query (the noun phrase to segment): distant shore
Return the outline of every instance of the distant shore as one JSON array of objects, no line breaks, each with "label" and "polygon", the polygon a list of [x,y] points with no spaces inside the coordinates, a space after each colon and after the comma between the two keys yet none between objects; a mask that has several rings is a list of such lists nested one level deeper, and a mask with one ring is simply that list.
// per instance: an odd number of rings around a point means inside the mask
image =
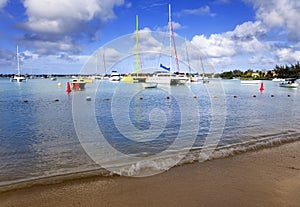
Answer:
[{"label": "distant shore", "polygon": [[154,176],[141,178],[115,177],[92,177],[66,181],[62,183],[47,185],[39,185],[28,188],[0,193],[1,207],[12,206],[46,206],[149,206],[299,206],[300,200],[300,142],[298,141],[270,148],[254,151],[231,157],[222,159],[218,159],[206,162],[189,164],[174,168],[164,173]]}]

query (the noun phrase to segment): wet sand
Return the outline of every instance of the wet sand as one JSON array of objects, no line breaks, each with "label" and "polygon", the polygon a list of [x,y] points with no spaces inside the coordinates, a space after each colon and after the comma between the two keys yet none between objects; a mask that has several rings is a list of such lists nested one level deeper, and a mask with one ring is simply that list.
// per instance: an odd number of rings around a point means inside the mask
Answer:
[{"label": "wet sand", "polygon": [[275,147],[247,153],[227,158],[214,160],[203,163],[197,163],[189,164],[174,168],[164,173],[155,176],[142,178],[113,177],[107,178],[94,177],[74,180],[56,184],[49,185],[35,186],[29,188],[5,192],[0,193],[0,207],[13,206],[24,207],[30,206],[34,207],[59,206],[69,207],[74,206],[164,206],[279,206],[300,206],[300,141]]}]

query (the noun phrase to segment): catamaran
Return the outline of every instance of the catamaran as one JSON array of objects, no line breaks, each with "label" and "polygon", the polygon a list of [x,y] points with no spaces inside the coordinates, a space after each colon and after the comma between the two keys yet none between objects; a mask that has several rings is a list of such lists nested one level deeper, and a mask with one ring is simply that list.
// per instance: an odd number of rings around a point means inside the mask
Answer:
[{"label": "catamaran", "polygon": [[11,82],[15,81],[19,83],[25,81],[26,81],[26,80],[25,76],[21,75],[20,64],[19,58],[18,45],[17,46],[17,55],[16,53],[17,57],[17,61],[18,73],[11,78]]},{"label": "catamaran", "polygon": [[[176,46],[174,37],[174,33],[172,24],[171,11],[171,6],[169,3],[169,40],[170,46],[170,66],[169,68],[161,64],[160,67],[168,71],[168,73],[159,71],[159,72],[154,73],[153,75],[147,78],[146,82],[155,82],[159,84],[174,85],[183,85],[189,82],[191,80],[185,75],[180,73],[179,70],[179,65],[177,55]],[[172,40],[173,38],[174,49],[176,57],[176,63],[178,68],[178,72],[177,75],[173,73],[172,72]]]}]

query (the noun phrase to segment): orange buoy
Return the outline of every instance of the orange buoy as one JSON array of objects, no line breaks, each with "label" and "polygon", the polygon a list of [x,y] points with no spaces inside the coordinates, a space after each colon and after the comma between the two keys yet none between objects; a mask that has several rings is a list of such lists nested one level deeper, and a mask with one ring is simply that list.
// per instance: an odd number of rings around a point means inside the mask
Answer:
[{"label": "orange buoy", "polygon": [[111,99],[109,98],[105,98],[106,101],[107,99],[107,101]]},{"label": "orange buoy", "polygon": [[26,99],[22,102],[27,103],[29,101]]},{"label": "orange buoy", "polygon": [[196,96],[192,97],[196,99],[198,97]]}]

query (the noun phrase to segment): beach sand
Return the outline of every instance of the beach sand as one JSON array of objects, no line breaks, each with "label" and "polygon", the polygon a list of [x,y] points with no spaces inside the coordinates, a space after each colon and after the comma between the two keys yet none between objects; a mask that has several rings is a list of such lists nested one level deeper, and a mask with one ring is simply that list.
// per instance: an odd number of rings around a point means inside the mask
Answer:
[{"label": "beach sand", "polygon": [[142,178],[115,177],[93,177],[73,180],[51,185],[40,185],[27,188],[0,193],[0,207],[12,206],[25,207],[29,206],[33,207],[60,206],[70,207],[77,206],[167,206],[282,206],[300,206],[300,142],[294,142],[275,147],[246,153],[227,158],[214,160],[201,163],[196,163],[175,167],[164,173],[155,176]]}]

